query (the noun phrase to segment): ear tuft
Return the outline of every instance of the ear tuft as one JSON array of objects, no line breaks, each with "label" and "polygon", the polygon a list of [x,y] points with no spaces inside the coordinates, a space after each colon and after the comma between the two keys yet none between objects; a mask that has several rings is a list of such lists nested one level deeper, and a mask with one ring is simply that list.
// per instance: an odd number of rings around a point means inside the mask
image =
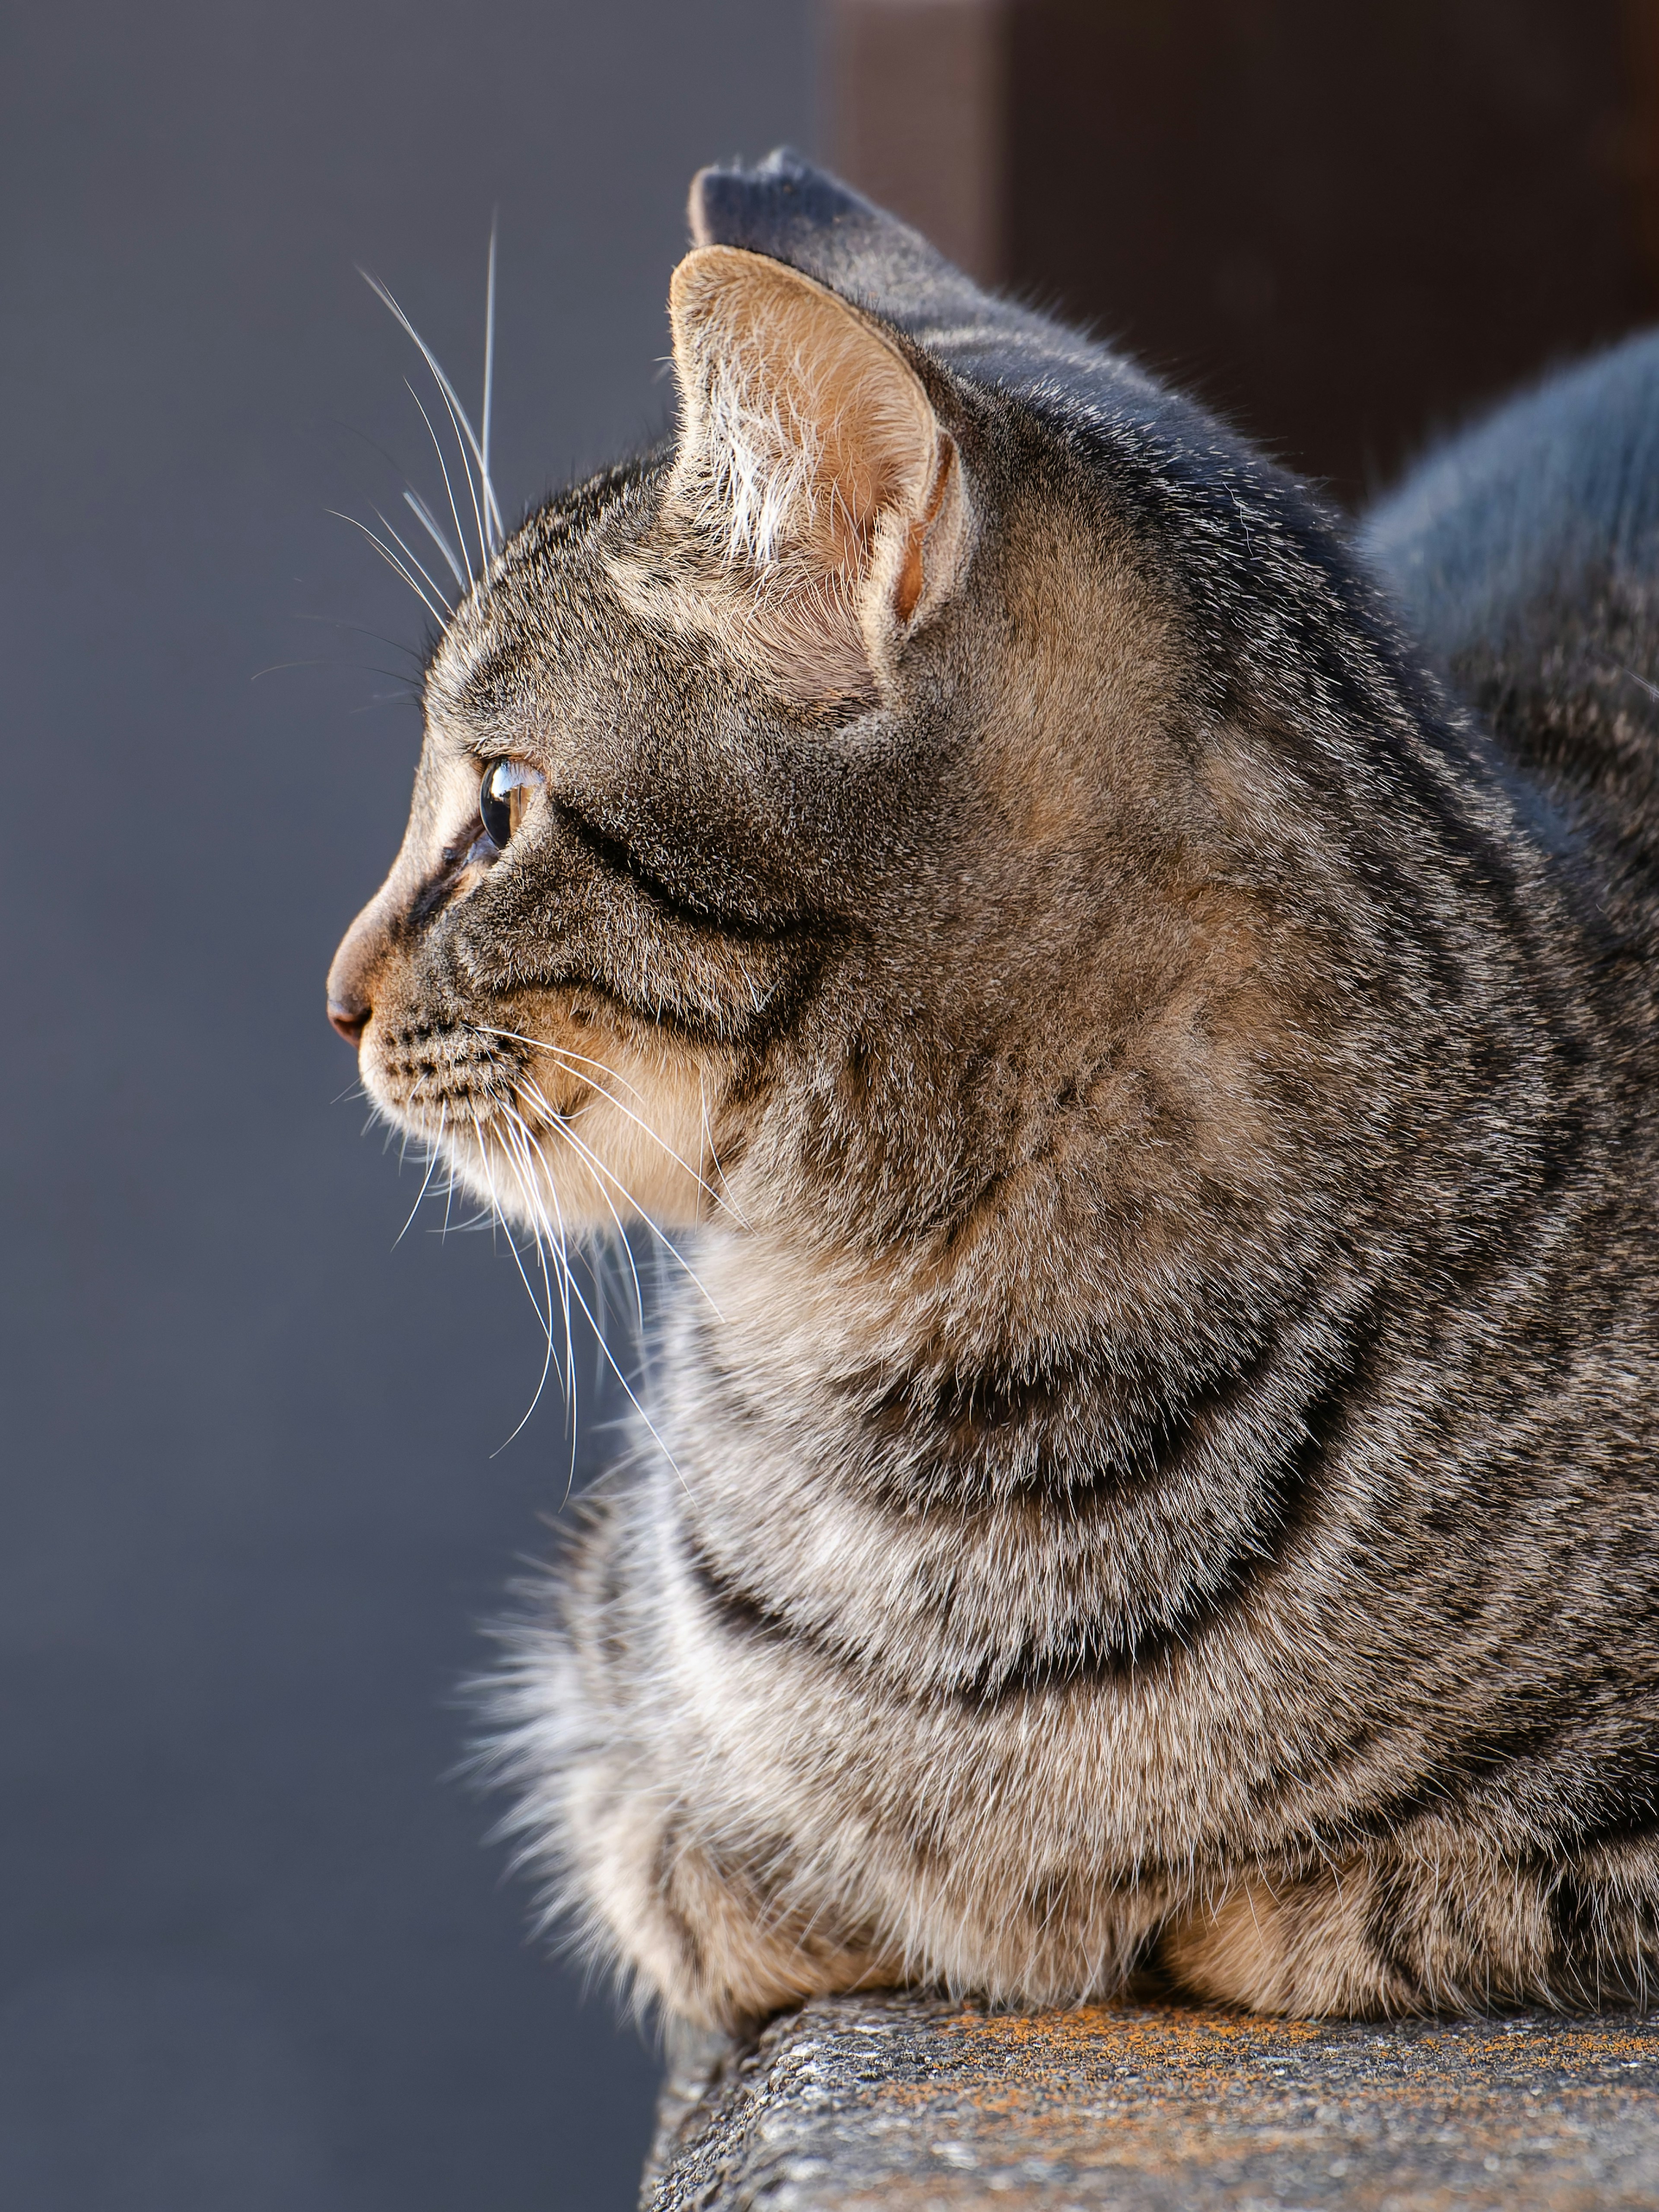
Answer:
[{"label": "ear tuft", "polygon": [[791,601],[795,630],[817,620],[823,641],[879,675],[902,634],[941,596],[930,540],[962,548],[963,529],[939,527],[963,501],[960,465],[916,371],[883,328],[831,291],[787,265],[738,248],[714,246],[695,249],[676,269],[669,301],[683,416],[673,495],[772,599]]}]

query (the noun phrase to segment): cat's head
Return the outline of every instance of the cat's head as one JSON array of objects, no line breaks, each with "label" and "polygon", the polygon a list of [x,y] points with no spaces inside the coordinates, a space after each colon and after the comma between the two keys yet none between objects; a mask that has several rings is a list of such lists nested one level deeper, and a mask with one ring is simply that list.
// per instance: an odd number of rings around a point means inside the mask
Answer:
[{"label": "cat's head", "polygon": [[516,1215],[586,1224],[641,1210],[673,1221],[702,1216],[732,1094],[778,1036],[804,1018],[823,967],[910,914],[918,828],[900,800],[954,679],[976,522],[946,385],[903,341],[806,276],[751,252],[712,246],[692,252],[674,274],[671,306],[682,427],[676,443],[549,503],[514,535],[446,628],[425,676],[426,740],[405,842],[386,884],[342,945],[328,983],[336,1025],[357,1035],[369,1096],[399,1127],[442,1146],[468,1182]]},{"label": "cat's head", "polygon": [[[787,1221],[854,1245],[1000,1234],[1033,1251],[1082,1231],[1106,1271],[1133,1245],[1142,1271],[1198,1233],[1278,1241],[1343,1141],[1309,1133],[1308,1098],[1352,1132],[1366,1115],[1354,993],[1366,858],[1332,746],[1366,723],[1366,776],[1400,750],[1374,639],[1335,671],[1328,631],[1346,618],[1335,539],[1285,478],[1112,357],[1008,311],[1005,337],[1020,374],[994,373],[767,252],[699,245],[675,271],[671,302],[679,427],[664,447],[547,503],[514,535],[450,621],[426,673],[424,746],[405,842],[383,889],[348,933],[329,979],[336,1024],[360,1039],[363,1081],[387,1119],[445,1152],[461,1180],[521,1223],[557,1234],[617,1219]],[[1105,400],[1066,392],[1066,362],[1107,379]]]}]

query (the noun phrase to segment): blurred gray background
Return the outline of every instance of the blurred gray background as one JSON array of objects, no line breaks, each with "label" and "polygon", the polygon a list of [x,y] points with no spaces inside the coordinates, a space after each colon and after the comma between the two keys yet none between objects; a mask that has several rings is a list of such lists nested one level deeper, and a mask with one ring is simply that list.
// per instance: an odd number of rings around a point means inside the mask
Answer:
[{"label": "blurred gray background", "polygon": [[325,509],[397,512],[400,463],[432,496],[441,489],[404,379],[418,363],[353,264],[386,278],[471,398],[479,386],[485,248],[493,208],[501,222],[495,474],[508,514],[665,420],[664,299],[696,165],[811,137],[810,21],[803,0],[489,0],[486,5],[60,1],[8,9],[0,33],[3,409],[6,1149],[3,1530],[0,1534],[0,2203],[24,2212],[408,2212],[631,2205],[657,2067],[647,2046],[527,1937],[528,1895],[483,1840],[495,1811],[451,1778],[469,1729],[455,1685],[486,1656],[480,1632],[564,1492],[566,1443],[554,1400],[495,1457],[535,1388],[540,1345],[511,1260],[486,1237],[437,1237],[432,1206],[393,1249],[419,1179],[362,1133],[349,1054],[323,1024],[322,979],[335,939],[396,848],[419,731],[407,689],[424,618],[364,542]]}]

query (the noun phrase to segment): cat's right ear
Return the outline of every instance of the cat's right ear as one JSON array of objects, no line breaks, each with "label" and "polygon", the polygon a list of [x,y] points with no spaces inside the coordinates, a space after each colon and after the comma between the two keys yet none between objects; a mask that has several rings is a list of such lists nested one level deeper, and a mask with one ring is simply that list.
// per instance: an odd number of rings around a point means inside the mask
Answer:
[{"label": "cat's right ear", "polygon": [[670,303],[682,422],[671,495],[748,582],[775,671],[805,694],[869,689],[890,676],[899,648],[958,590],[972,545],[972,511],[957,445],[939,419],[920,375],[886,330],[826,287],[785,264],[744,250],[715,245],[694,250],[675,270]]}]

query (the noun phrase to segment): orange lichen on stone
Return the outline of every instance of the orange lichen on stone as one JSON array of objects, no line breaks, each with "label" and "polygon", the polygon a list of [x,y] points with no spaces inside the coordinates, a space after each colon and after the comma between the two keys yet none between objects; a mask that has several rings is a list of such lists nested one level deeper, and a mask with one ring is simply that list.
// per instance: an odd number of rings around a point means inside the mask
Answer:
[{"label": "orange lichen on stone", "polygon": [[668,2130],[643,2201],[652,2212],[712,2212],[764,2204],[768,2212],[955,2212],[969,2206],[1049,2208],[1049,2212],[1267,2212],[1342,2206],[1344,2212],[1604,2212],[1604,2208],[1659,2208],[1659,2024],[1639,2020],[1362,2023],[1273,2021],[1164,2005],[1102,2006],[1036,2016],[998,2014],[914,1996],[823,2001],[775,2022],[748,2048],[726,2053],[701,2097]]}]

